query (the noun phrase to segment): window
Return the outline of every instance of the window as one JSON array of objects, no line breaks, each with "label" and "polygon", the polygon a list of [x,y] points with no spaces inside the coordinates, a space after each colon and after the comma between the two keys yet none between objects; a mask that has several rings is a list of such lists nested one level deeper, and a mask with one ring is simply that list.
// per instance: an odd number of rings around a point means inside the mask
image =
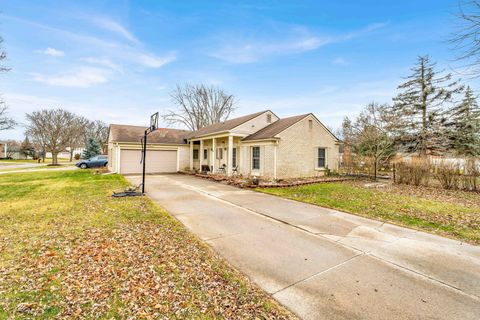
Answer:
[{"label": "window", "polygon": [[193,160],[198,160],[199,158],[199,151],[198,149],[194,149],[193,152]]},{"label": "window", "polygon": [[260,147],[252,147],[252,169],[260,169]]},{"label": "window", "polygon": [[267,114],[267,123],[271,123],[272,119],[272,118],[271,114]]},{"label": "window", "polygon": [[317,168],[325,168],[326,166],[326,149],[324,148],[318,148],[317,155]]},{"label": "window", "polygon": [[204,149],[203,152],[203,159],[206,160],[208,159],[208,149]]},{"label": "window", "polygon": [[237,166],[237,150],[238,149],[234,148],[232,150],[232,166],[235,167]]},{"label": "window", "polygon": [[311,120],[308,120],[309,124],[309,129],[311,130],[313,127],[313,120],[309,119]]},{"label": "window", "polygon": [[223,149],[221,148],[217,148],[216,151],[216,159],[223,159]]}]

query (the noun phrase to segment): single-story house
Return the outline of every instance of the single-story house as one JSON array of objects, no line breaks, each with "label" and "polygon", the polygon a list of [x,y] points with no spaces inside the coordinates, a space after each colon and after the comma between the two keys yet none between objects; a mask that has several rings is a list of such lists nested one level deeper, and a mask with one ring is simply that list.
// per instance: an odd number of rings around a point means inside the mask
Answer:
[{"label": "single-story house", "polygon": [[6,158],[7,156],[7,142],[0,141],[0,158]]},{"label": "single-story house", "polygon": [[[339,163],[339,147],[341,142],[311,113],[281,119],[270,110],[267,110],[218,123],[193,131],[164,128],[159,128],[148,136],[146,169],[147,173],[155,173],[176,172],[182,170],[206,170],[217,173],[250,175],[274,179],[323,175],[327,169],[337,170]],[[133,174],[142,172],[141,155],[141,141],[145,127],[112,124],[109,129],[108,150],[110,171],[124,174]]]},{"label": "single-story house", "polygon": [[21,152],[21,150],[20,143],[18,143],[14,141],[0,141],[0,158],[9,158],[17,160],[23,160],[27,159],[27,156]]}]

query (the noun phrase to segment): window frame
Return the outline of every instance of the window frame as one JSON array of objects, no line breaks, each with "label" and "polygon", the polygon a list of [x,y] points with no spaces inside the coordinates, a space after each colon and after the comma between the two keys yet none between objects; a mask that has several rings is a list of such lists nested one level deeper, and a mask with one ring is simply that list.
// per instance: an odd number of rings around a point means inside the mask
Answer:
[{"label": "window frame", "polygon": [[203,149],[203,160],[208,160],[208,149]]},{"label": "window frame", "polygon": [[[254,170],[260,170],[261,166],[261,151],[260,146],[252,146],[251,153],[251,169]],[[255,149],[258,149],[258,155],[256,158],[255,155]],[[255,160],[258,160],[258,168],[255,167]]]},{"label": "window frame", "polygon": [[216,150],[216,159],[219,160],[223,160],[223,148],[221,147],[217,147]]},{"label": "window frame", "polygon": [[236,167],[237,165],[237,148],[232,148],[232,167]]},{"label": "window frame", "polygon": [[199,160],[199,149],[193,149],[192,156],[193,160]]},{"label": "window frame", "polygon": [[[328,165],[327,160],[327,148],[325,147],[316,147],[316,155],[315,160],[316,158],[315,168],[321,170],[322,170],[326,169]],[[322,149],[324,150],[323,161],[323,166],[319,166],[319,160],[322,159],[319,155],[319,150],[320,150]]]}]

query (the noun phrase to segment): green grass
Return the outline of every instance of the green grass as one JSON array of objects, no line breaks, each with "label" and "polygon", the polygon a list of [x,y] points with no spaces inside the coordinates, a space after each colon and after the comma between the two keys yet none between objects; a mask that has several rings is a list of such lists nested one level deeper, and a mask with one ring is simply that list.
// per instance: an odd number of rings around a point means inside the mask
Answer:
[{"label": "green grass", "polygon": [[480,243],[480,206],[469,206],[436,200],[432,200],[416,196],[398,194],[391,192],[374,189],[369,189],[346,182],[344,183],[327,183],[285,188],[273,188],[255,189],[258,191],[300,201],[314,204],[384,221],[392,222],[401,225],[439,234],[474,243]]},{"label": "green grass", "polygon": [[[0,165],[2,163],[13,163],[11,164],[18,163],[38,163],[38,160],[28,159],[1,159],[0,161]],[[61,158],[57,159],[58,163],[70,163],[69,159]],[[45,158],[45,162],[40,162],[46,164],[51,163],[52,159],[50,158]],[[77,161],[74,158],[73,162]]]},{"label": "green grass", "polygon": [[31,167],[14,168],[10,168],[7,166],[0,166],[0,172],[10,172],[28,170],[47,169],[58,169],[62,167],[67,167],[74,166],[74,164],[66,163],[68,164],[61,164],[61,166],[57,166],[43,165]]},{"label": "green grass", "polygon": [[[53,171],[25,172],[0,175],[0,319],[96,318],[198,318],[207,319],[220,318],[227,314],[234,318],[266,318],[268,314],[276,318],[292,318],[289,313],[237,271],[229,266],[167,213],[146,197],[111,198],[112,191],[124,189],[129,184],[122,176],[93,174],[93,170]],[[100,301],[108,301],[104,306]]]}]

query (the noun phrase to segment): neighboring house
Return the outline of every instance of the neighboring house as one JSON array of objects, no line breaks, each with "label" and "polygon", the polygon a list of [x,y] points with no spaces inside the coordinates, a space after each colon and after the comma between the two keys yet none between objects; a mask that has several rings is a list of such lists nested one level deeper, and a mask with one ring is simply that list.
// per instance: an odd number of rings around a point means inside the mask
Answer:
[{"label": "neighboring house", "polygon": [[[217,123],[193,132],[181,130],[160,128],[148,136],[147,155],[147,173],[174,172],[185,169],[198,170],[208,167],[211,172],[220,172],[230,175],[235,173],[274,179],[323,175],[327,169],[338,170],[340,142],[312,113],[280,119],[272,111],[268,110]],[[111,124],[109,131],[108,149],[110,170],[124,174],[141,172],[141,147],[140,140],[143,135],[144,127]]]},{"label": "neighboring house", "polygon": [[20,152],[21,148],[19,144],[15,142],[4,141],[0,141],[0,158],[9,158],[17,160],[23,160],[28,159],[26,155]]},{"label": "neighboring house", "polygon": [[0,141],[0,158],[6,158],[7,150],[7,146],[6,142]]}]

